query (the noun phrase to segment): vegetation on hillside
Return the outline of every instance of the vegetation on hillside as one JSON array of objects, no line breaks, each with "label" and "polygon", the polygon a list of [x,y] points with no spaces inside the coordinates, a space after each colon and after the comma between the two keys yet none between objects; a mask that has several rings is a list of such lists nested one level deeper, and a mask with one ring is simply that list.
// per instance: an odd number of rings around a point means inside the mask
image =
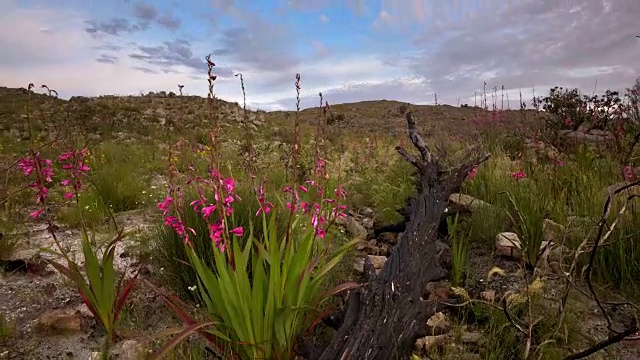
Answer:
[{"label": "vegetation on hillside", "polygon": [[[300,333],[323,345],[333,335],[326,316],[342,310],[345,294],[361,285],[362,277],[352,264],[364,256],[384,261],[400,237],[391,231],[378,234],[373,229],[403,221],[399,211],[416,192],[413,169],[396,154],[395,147],[408,141],[403,114],[407,105],[386,101],[331,105],[291,112],[251,112],[242,104],[230,104],[214,96],[215,68],[209,63],[210,97],[152,94],[141,96],[58,99],[54,90],[44,86],[46,94],[37,93],[31,84],[25,89],[0,88],[0,164],[4,175],[0,195],[0,260],[8,283],[14,280],[16,255],[35,247],[20,235],[43,223],[56,246],[42,253],[58,272],[70,279],[79,302],[85,302],[100,330],[92,330],[104,343],[91,345],[105,357],[127,339],[135,339],[151,358],[209,358],[212,352],[229,359],[290,358],[296,353]],[[557,88],[514,111],[490,106],[410,106],[420,129],[443,163],[453,169],[473,147],[490,152],[490,159],[473,170],[458,192],[473,198],[472,203],[450,200],[455,216],[443,220],[448,229],[440,238],[447,245],[449,280],[432,286],[427,295],[446,306],[438,315],[441,332],[417,341],[414,358],[452,359],[473,354],[484,359],[576,359],[590,351],[625,356],[625,348],[616,344],[637,332],[638,286],[640,278],[640,219],[636,205],[640,175],[640,77],[624,94],[608,91],[601,95],[585,96],[576,89]],[[0,310],[0,343],[18,354],[26,321],[11,318],[8,305]],[[144,307],[137,293],[161,298],[164,323],[152,326],[134,315]],[[141,235],[121,224],[120,220],[142,213]],[[118,257],[133,257],[134,271],[118,267]],[[64,230],[82,235],[68,240],[59,233]],[[295,92],[304,84],[298,74]]]}]

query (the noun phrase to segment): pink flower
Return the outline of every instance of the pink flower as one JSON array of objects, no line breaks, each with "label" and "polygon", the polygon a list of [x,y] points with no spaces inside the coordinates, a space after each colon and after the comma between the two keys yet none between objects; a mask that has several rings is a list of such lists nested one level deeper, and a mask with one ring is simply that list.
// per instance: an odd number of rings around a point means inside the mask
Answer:
[{"label": "pink flower", "polygon": [[477,166],[474,166],[472,170],[470,172],[467,177],[468,180],[472,180],[476,177],[477,173]]},{"label": "pink flower", "polygon": [[41,208],[39,209],[29,213],[29,216],[34,219],[40,218],[39,217],[44,210],[44,208]]},{"label": "pink flower", "polygon": [[36,203],[40,203],[44,201],[48,193],[48,189],[46,187],[42,186],[40,189],[38,198],[37,199]]},{"label": "pink flower", "polygon": [[73,198],[74,194],[75,193],[65,193],[64,195],[64,199],[68,199],[66,200]]},{"label": "pink flower", "polygon": [[24,158],[26,159],[21,159],[18,164],[18,167],[22,170],[24,175],[28,176],[32,173],[35,168],[33,160]]},{"label": "pink flower", "polygon": [[321,238],[324,239],[327,233],[326,231],[320,228],[316,229],[316,235]]},{"label": "pink flower", "polygon": [[209,218],[214,211],[215,211],[216,207],[215,205],[211,205],[207,206],[202,209],[202,213],[204,218]]},{"label": "pink flower", "polygon": [[167,196],[163,202],[158,204],[157,206],[159,210],[163,211],[163,214],[166,215],[170,210],[170,208],[173,202],[173,198],[171,196]]},{"label": "pink flower", "polygon": [[59,155],[57,159],[59,162],[63,162],[68,160],[74,156],[74,152],[72,151],[68,151]]},{"label": "pink flower", "polygon": [[218,221],[218,222],[211,225],[210,226],[210,237],[214,244],[218,247],[219,247],[221,242],[222,242],[222,236],[224,229],[224,225],[222,221]]},{"label": "pink flower", "polygon": [[518,180],[522,179],[527,177],[526,173],[525,173],[521,170],[516,172],[511,173],[511,177],[512,177]]},{"label": "pink flower", "polygon": [[308,188],[305,187],[301,185],[299,185],[298,188],[302,191],[306,193],[308,192]]},{"label": "pink flower", "polygon": [[257,212],[256,211],[256,216],[259,216],[261,212],[265,212],[263,213],[268,214],[272,211],[273,205],[273,204],[269,202],[266,202],[262,204],[261,205]]},{"label": "pink flower", "polygon": [[166,226],[172,226],[172,224],[178,221],[178,218],[175,216],[167,216],[164,220],[165,227]]},{"label": "pink flower", "polygon": [[238,227],[230,231],[230,233],[239,237],[242,237],[243,235],[243,229],[242,227]]},{"label": "pink flower", "polygon": [[556,165],[561,167],[564,166],[564,162],[561,160],[556,160]]},{"label": "pink flower", "polygon": [[627,165],[628,166],[624,166],[623,170],[624,176],[626,181],[631,181],[635,179],[636,177],[635,171],[631,166]]},{"label": "pink flower", "polygon": [[338,186],[334,191],[334,196],[336,196],[336,198],[340,198],[345,199],[348,195],[347,191],[341,186]]},{"label": "pink flower", "polygon": [[190,203],[190,206],[192,206],[194,211],[199,212],[199,207],[204,206],[204,201],[201,199],[196,199]]},{"label": "pink flower", "polygon": [[235,184],[233,179],[232,178],[228,178],[224,180],[223,183],[225,190],[229,193],[231,193],[235,191]]},{"label": "pink flower", "polygon": [[570,118],[566,118],[564,122],[567,127],[573,127],[574,123],[573,122]]},{"label": "pink flower", "polygon": [[62,180],[60,184],[63,186],[67,186],[71,184],[71,180],[65,179],[67,180]]},{"label": "pink flower", "polygon": [[258,196],[258,200],[260,207],[256,212],[256,216],[258,216],[262,213],[266,214],[270,213],[273,207],[272,203],[266,201],[265,196],[264,184],[265,184],[267,180],[264,180],[260,187],[256,190],[255,188],[254,190]]}]

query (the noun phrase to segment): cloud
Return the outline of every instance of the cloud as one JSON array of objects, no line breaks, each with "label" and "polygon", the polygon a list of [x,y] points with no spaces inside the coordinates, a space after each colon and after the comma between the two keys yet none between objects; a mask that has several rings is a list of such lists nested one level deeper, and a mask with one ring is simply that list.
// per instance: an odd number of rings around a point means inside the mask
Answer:
[{"label": "cloud", "polygon": [[146,30],[149,26],[148,23],[132,23],[128,20],[123,18],[115,18],[104,22],[99,22],[95,20],[86,20],[85,23],[88,26],[84,29],[87,33],[96,35],[105,34],[115,36],[121,36],[127,34]]},{"label": "cloud", "polygon": [[115,64],[118,60],[118,58],[119,57],[108,54],[101,54],[99,58],[96,59],[97,62],[108,64]]},{"label": "cloud", "polygon": [[[205,55],[212,52],[216,65],[216,93],[225,100],[242,101],[239,79],[232,74],[243,72],[249,106],[267,109],[295,108],[294,75],[302,74],[302,106],[317,106],[319,91],[332,104],[350,101],[385,99],[431,104],[436,91],[439,103],[473,103],[474,92],[481,92],[486,80],[487,90],[504,85],[512,104],[516,105],[520,90],[526,99],[535,93],[540,95],[554,85],[577,87],[590,94],[597,80],[597,90],[621,90],[632,84],[639,71],[640,45],[635,15],[640,13],[640,3],[636,0],[562,2],[523,0],[493,4],[474,1],[458,8],[431,0],[384,1],[385,7],[370,4],[357,8],[358,0],[320,2],[297,0],[294,20],[290,12],[271,18],[264,14],[278,11],[277,6],[242,6],[234,0],[217,1],[214,9],[184,2],[171,13],[163,13],[158,3],[133,1],[123,9],[111,5],[98,15],[53,4],[24,8],[23,2],[3,0],[7,5],[0,18],[0,83],[18,87],[32,81],[51,84],[64,95],[91,95],[145,91],[175,90],[175,84],[183,82],[192,94],[207,95]],[[316,26],[329,17],[321,12],[334,6],[350,9],[338,19],[330,18],[331,26]],[[217,16],[215,24],[211,21],[213,12]]]},{"label": "cloud", "polygon": [[325,23],[330,21],[329,17],[323,14],[322,13],[319,17],[320,21]]},{"label": "cloud", "polygon": [[[165,42],[156,46],[150,46],[138,45],[135,53],[128,54],[130,58],[141,61],[148,65],[155,65],[167,69],[178,66],[183,66],[200,73],[206,73],[207,67],[204,57],[195,57],[193,53],[190,41],[183,39],[173,39],[175,40]],[[225,67],[216,67],[216,74],[221,77],[229,77],[233,76],[233,71]],[[134,69],[141,69],[138,65]]]},{"label": "cloud", "polygon": [[503,7],[479,13],[476,17],[440,26],[431,25],[414,38],[415,53],[400,60],[412,73],[431,79],[433,88],[438,92],[439,99],[453,103],[456,97],[482,89],[484,80],[489,83],[488,87],[505,85],[507,89],[530,88],[547,89],[555,84],[586,89],[592,89],[597,78],[600,90],[608,88],[620,90],[632,83],[639,70],[637,60],[640,56],[640,45],[634,35],[638,34],[634,24],[640,11],[640,3],[633,0],[622,0],[609,4],[603,1],[590,1],[571,6],[564,2],[526,0],[513,7]]},{"label": "cloud", "polygon": [[180,19],[172,17],[168,15],[163,15],[157,19],[157,23],[166,28],[170,30],[174,30],[179,28],[181,23]]},{"label": "cloud", "polygon": [[292,51],[295,47],[298,35],[284,24],[270,22],[255,13],[244,13],[242,20],[245,25],[228,28],[222,31],[219,41],[222,46],[214,50],[214,54],[227,57],[230,62],[241,64],[246,67],[251,67],[263,71],[269,72],[275,69],[290,69],[301,61]]},{"label": "cloud", "polygon": [[142,2],[137,2],[133,7],[133,15],[137,18],[142,20],[149,21],[155,20],[158,16],[158,11],[153,5]]}]

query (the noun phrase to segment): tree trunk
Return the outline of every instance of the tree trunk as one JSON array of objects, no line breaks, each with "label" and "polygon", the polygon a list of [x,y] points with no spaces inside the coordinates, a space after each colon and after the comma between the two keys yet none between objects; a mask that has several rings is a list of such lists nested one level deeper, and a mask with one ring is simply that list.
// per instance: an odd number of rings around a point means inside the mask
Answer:
[{"label": "tree trunk", "polygon": [[420,159],[416,159],[400,146],[395,149],[418,170],[417,184],[418,194],[411,202],[409,221],[406,228],[380,274],[376,276],[370,261],[365,257],[365,271],[368,281],[350,294],[342,323],[327,346],[320,350],[307,348],[310,358],[322,360],[384,360],[409,358],[417,339],[428,334],[427,319],[437,312],[440,304],[422,298],[423,290],[428,282],[441,280],[447,276],[447,271],[441,266],[440,257],[443,248],[437,240],[437,230],[448,203],[448,197],[459,187],[473,167],[487,159],[488,154],[472,163],[463,165],[454,171],[444,172],[437,159],[433,159],[432,155],[418,133],[410,111],[406,115],[410,139],[420,154]]}]

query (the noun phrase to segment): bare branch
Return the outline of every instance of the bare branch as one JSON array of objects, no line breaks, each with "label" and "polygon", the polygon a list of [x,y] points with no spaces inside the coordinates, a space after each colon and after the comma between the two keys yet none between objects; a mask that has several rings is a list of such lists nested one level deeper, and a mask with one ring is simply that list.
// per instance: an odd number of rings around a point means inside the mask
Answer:
[{"label": "bare branch", "polygon": [[417,148],[421,155],[422,160],[426,162],[431,162],[432,158],[431,153],[427,146],[418,132],[415,121],[410,111],[407,111],[406,116],[408,127],[409,136],[413,144]]},{"label": "bare branch", "polygon": [[620,187],[610,192],[607,197],[599,225],[598,232],[594,241],[586,271],[586,280],[588,288],[606,320],[608,325],[609,330],[613,331],[611,320],[602,303],[595,292],[591,279],[592,271],[598,247],[603,239],[603,234],[606,221],[611,209],[611,204],[613,196],[634,186],[640,185],[640,181],[636,181]]},{"label": "bare branch", "polygon": [[635,317],[632,324],[629,328],[622,332],[608,338],[602,341],[590,348],[573,355],[567,357],[563,360],[575,360],[584,358],[613,344],[617,343],[621,341],[625,338],[637,332],[638,328],[637,320]]},{"label": "bare branch", "polygon": [[420,169],[420,165],[415,157],[409,153],[408,152],[407,150],[400,146],[397,146],[395,149],[397,150],[399,154],[403,157],[410,163],[419,169]]}]

